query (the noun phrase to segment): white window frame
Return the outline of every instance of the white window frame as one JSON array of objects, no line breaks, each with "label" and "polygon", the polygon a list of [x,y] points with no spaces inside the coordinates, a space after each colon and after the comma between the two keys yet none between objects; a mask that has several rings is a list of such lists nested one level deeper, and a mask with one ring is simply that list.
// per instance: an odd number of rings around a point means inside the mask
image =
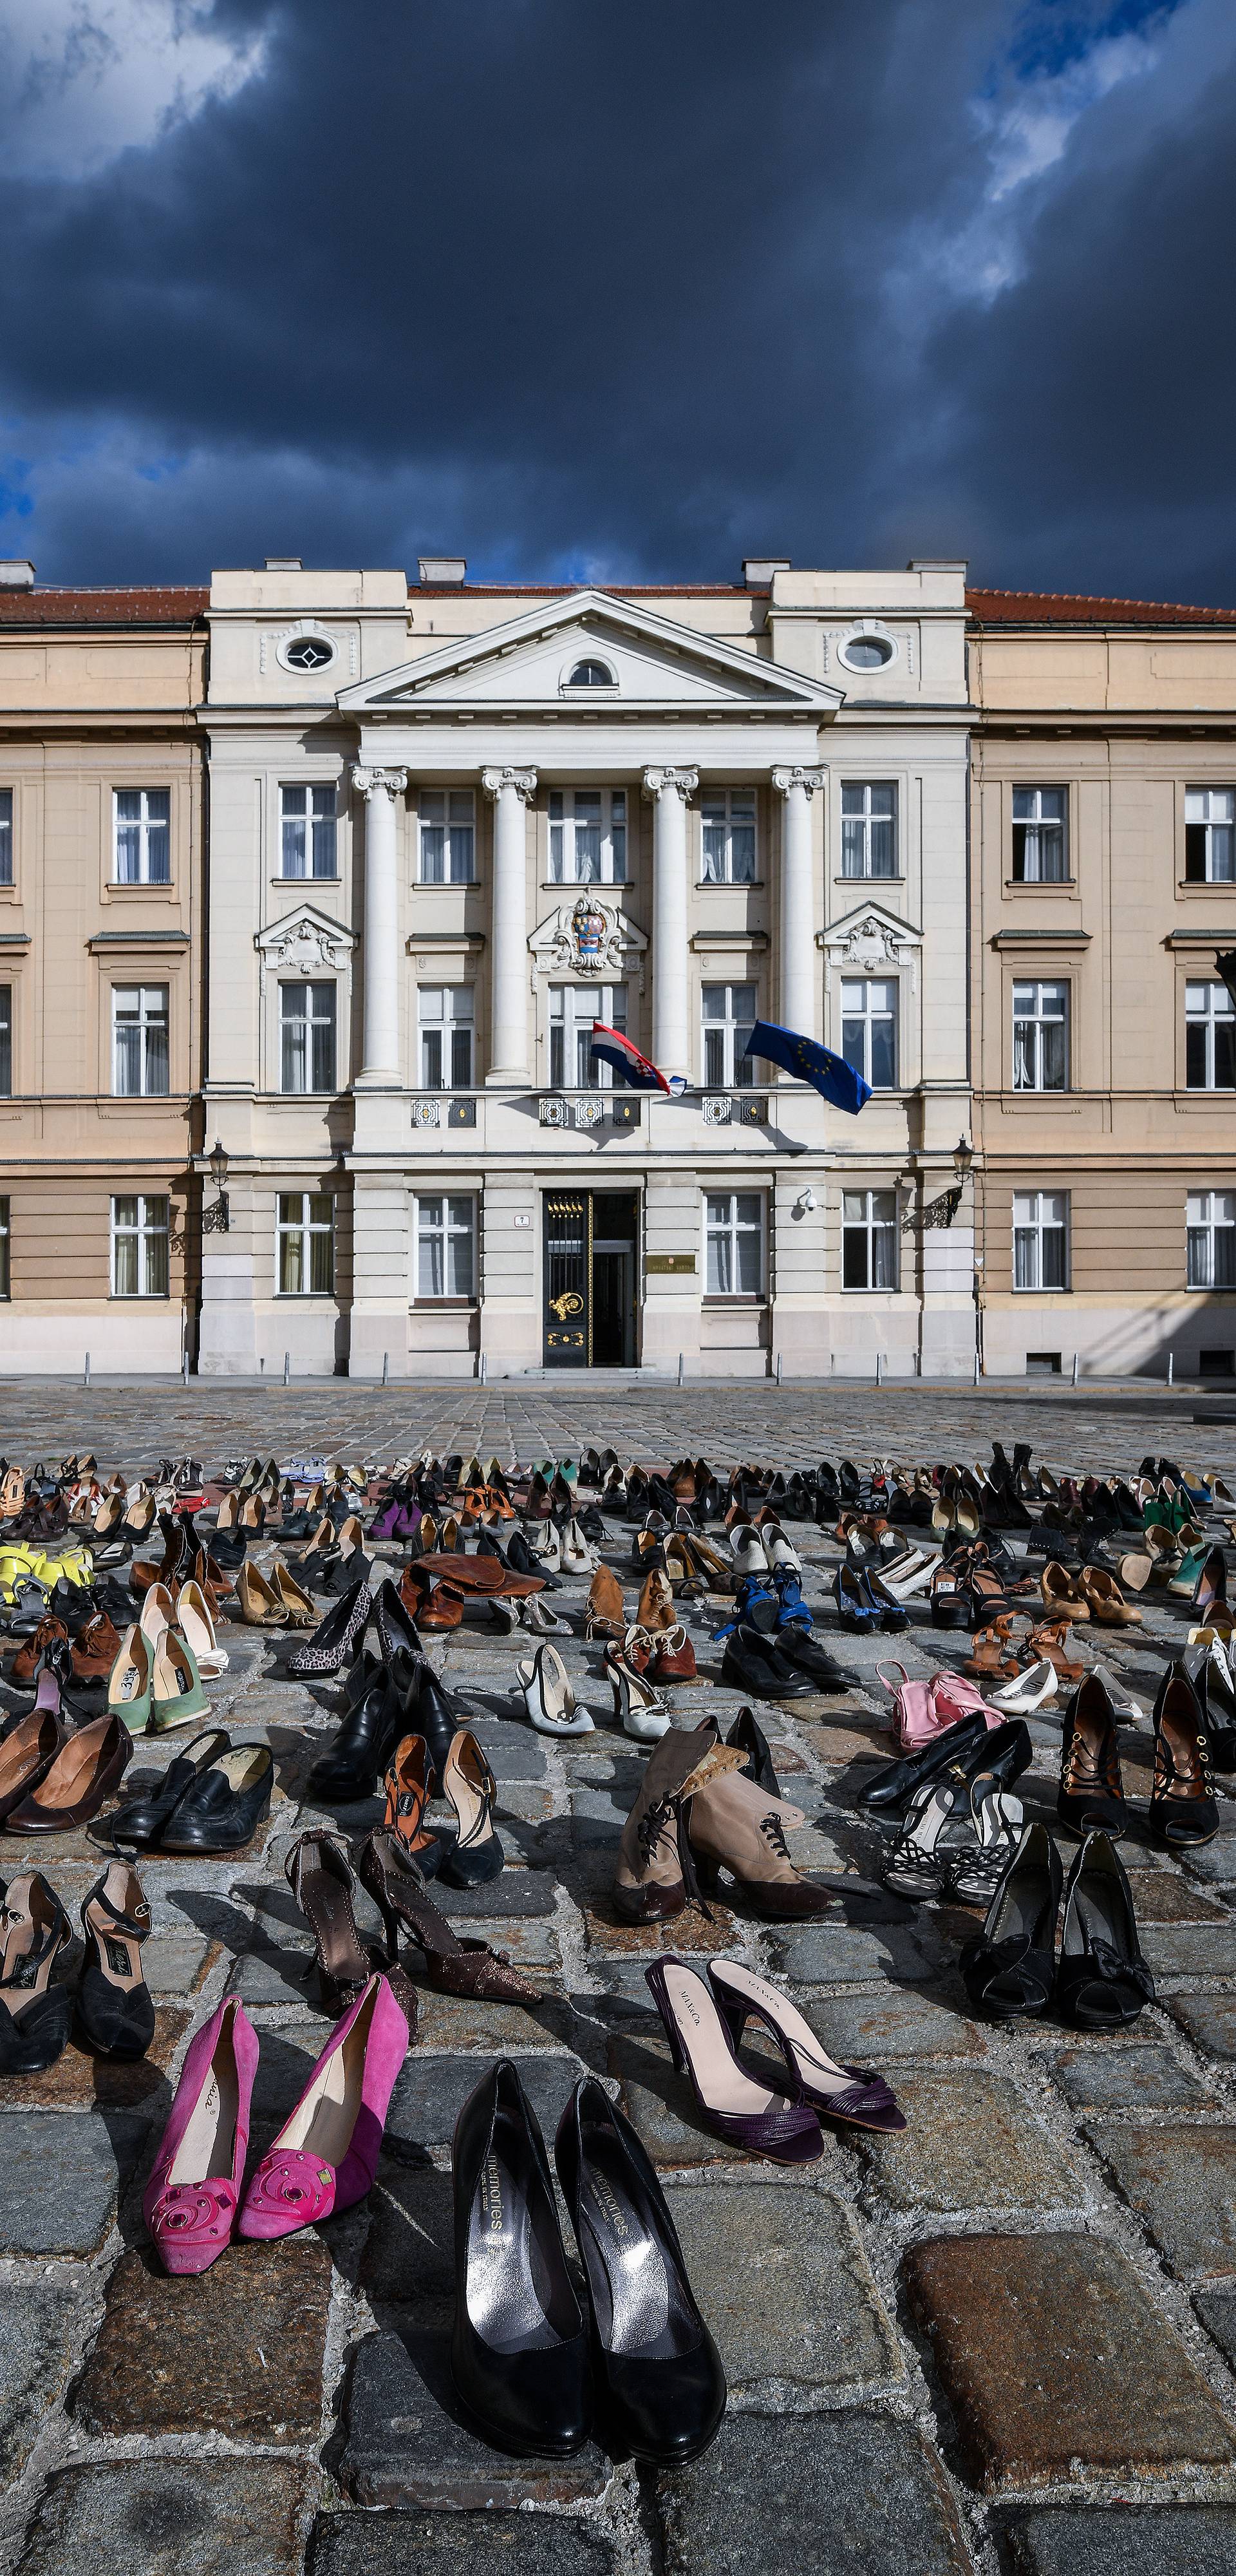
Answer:
[{"label": "white window frame", "polygon": [[[1024,1092],[1067,1092],[1071,1086],[1071,988],[1068,980],[1054,979],[1015,979],[1012,986],[1012,1089]],[[1062,1080],[1050,1083],[1043,1079],[1048,1048],[1044,1032],[1062,1030]],[[1060,997],[1061,1008],[1051,1008],[1051,997]],[[1028,1033],[1019,1051],[1019,1029]],[[1024,1063],[1026,1078],[1019,1078]]]},{"label": "white window frame", "polygon": [[[1232,786],[1185,787],[1185,881],[1229,884],[1236,881],[1236,792]],[[1189,833],[1200,829],[1204,832],[1202,871],[1189,868]],[[1216,833],[1225,835],[1222,844],[1216,844]],[[1213,810],[1220,802],[1225,811]]]},{"label": "white window frame", "polygon": [[[113,789],[113,884],[170,885],[172,881],[171,833],[171,792],[169,787],[135,788]],[[121,873],[121,833],[128,834],[136,833],[137,873]],[[162,848],[166,858],[166,873],[151,875],[151,835],[162,835]],[[122,817],[120,809],[122,797],[138,799],[139,810],[136,815]],[[152,813],[152,801],[158,799],[164,810],[160,813]]]},{"label": "white window frame", "polygon": [[[338,800],[336,783],[306,780],[279,783],[280,822],[279,875],[288,882],[336,881],[338,874]],[[288,798],[304,798],[304,810],[299,814],[289,809]]]},{"label": "white window frame", "polygon": [[[1186,1194],[1186,1279],[1189,1289],[1236,1290],[1236,1191],[1212,1188]],[[1227,1277],[1216,1275],[1226,1269]]]},{"label": "white window frame", "polygon": [[[626,983],[611,985],[550,984],[549,990],[548,1021],[548,1087],[565,1092],[613,1088],[613,1068],[599,1060],[592,1061],[583,1044],[583,1036],[597,1021],[626,1036],[629,1002]],[[561,1032],[561,1049],[554,1043]]]},{"label": "white window frame", "polygon": [[[1011,880],[1017,883],[1038,884],[1071,882],[1069,835],[1069,796],[1067,786],[1057,783],[1012,785],[1011,799],[1013,840],[1010,858]],[[1060,862],[1058,873],[1044,868],[1043,861],[1049,846],[1054,847],[1057,834]],[[1060,814],[1044,814],[1042,801],[1045,796],[1060,799]],[[1021,874],[1016,865],[1016,833],[1024,831]],[[1024,800],[1026,810],[1018,812],[1018,799]],[[1026,863],[1033,855],[1034,867]]]},{"label": "white window frame", "polygon": [[[333,1296],[335,1275],[335,1203],[332,1193],[306,1190],[279,1191],[276,1196],[275,1296],[296,1299]],[[284,1286],[284,1244],[299,1239],[302,1280],[308,1282],[298,1287]],[[313,1284],[314,1247],[325,1240],[329,1247],[328,1284]],[[321,1213],[323,1207],[330,1212],[325,1218]]]},{"label": "white window frame", "polygon": [[[701,1087],[710,1092],[754,1087],[756,1076],[754,1059],[743,1051],[759,1013],[757,984],[754,980],[741,983],[704,982],[701,986]],[[723,996],[724,1010],[709,1016],[706,1006],[709,995]],[[751,1011],[738,1010],[735,996],[751,996]],[[710,1069],[710,1055],[721,1057],[720,1071]],[[710,1048],[710,1039],[719,1042]]]},{"label": "white window frame", "polygon": [[[418,792],[417,847],[417,879],[419,884],[439,886],[473,884],[477,881],[476,834],[476,796],[473,788],[420,789]],[[441,873],[427,873],[427,853],[431,834],[440,834]],[[467,856],[467,873],[458,873],[456,862]],[[468,838],[457,846],[455,835],[467,833]]]},{"label": "white window frame", "polygon": [[[338,989],[333,979],[289,978],[278,983],[279,1095],[290,1097],[332,1096],[338,1087]],[[316,1047],[314,1041],[317,1030],[328,1030],[330,1043],[330,1081],[320,1083],[314,1080]],[[304,1081],[288,1080],[290,1039],[294,1071],[297,1050]],[[305,995],[305,1007],[299,1012],[287,1008],[293,995]]]},{"label": "white window frame", "polygon": [[[754,884],[759,882],[760,862],[758,796],[754,785],[729,788],[707,787],[700,792],[701,837],[700,884]],[[750,832],[751,873],[735,873],[735,825],[744,836]],[[708,846],[719,829],[721,834],[721,850]],[[736,804],[743,809],[736,816]]]},{"label": "white window frame", "polygon": [[[1186,1088],[1198,1092],[1227,1091],[1233,1087],[1230,1081],[1219,1083],[1216,1072],[1217,1032],[1220,1026],[1227,1032],[1230,1055],[1236,1060],[1236,1008],[1226,985],[1219,981],[1188,979],[1185,989],[1186,1052],[1185,1075]],[[1189,1065],[1189,1037],[1196,1030],[1203,1035],[1204,1077],[1200,1083],[1191,1079]]]},{"label": "white window frame", "polygon": [[[445,1191],[418,1195],[414,1203],[413,1256],[415,1267],[414,1299],[418,1303],[461,1302],[476,1304],[478,1296],[477,1267],[477,1199],[473,1193]],[[424,1256],[437,1254],[443,1286],[424,1285]],[[459,1287],[456,1269],[457,1247],[467,1243],[467,1287]]]},{"label": "white window frame", "polygon": [[[874,1090],[893,1091],[900,1085],[900,985],[897,977],[852,977],[848,975],[841,978],[841,1050],[844,1059]],[[876,1026],[891,1022],[892,1038],[892,1076],[889,1082],[876,1084],[873,1077],[873,1033]],[[856,1065],[847,1049],[847,1023],[861,1025],[861,1061]],[[892,995],[891,1003],[882,1000],[878,1005],[871,999],[874,992]],[[846,996],[861,995],[857,1004]]]},{"label": "white window frame", "polygon": [[[900,1246],[897,1188],[867,1188],[843,1191],[841,1204],[842,1288],[844,1294],[896,1293],[900,1285]],[[846,1258],[848,1243],[863,1242],[865,1277],[861,1280],[846,1281]],[[875,1276],[878,1267],[891,1267],[892,1277],[882,1280]],[[881,1256],[877,1261],[877,1237]]]},{"label": "white window frame", "polygon": [[[840,785],[841,877],[848,881],[896,882],[900,875],[898,782],[894,779],[842,779]],[[882,849],[879,865],[874,864],[877,834],[887,837],[890,865],[884,866]],[[890,798],[889,807],[873,807],[872,798],[877,796]],[[861,863],[853,864],[856,854]],[[851,800],[862,799],[857,806]]]},{"label": "white window frame", "polygon": [[[472,984],[417,987],[419,1088],[436,1092],[468,1091],[475,1087],[475,989]],[[466,1039],[466,1065],[460,1070],[456,1058],[465,1052],[461,1042]]]},{"label": "white window frame", "polygon": [[[757,1188],[706,1192],[703,1197],[704,1267],[706,1297],[744,1300],[763,1299],[766,1294],[767,1195]],[[725,1266],[719,1258],[714,1265],[714,1253],[724,1245],[732,1282],[741,1280],[741,1250],[754,1244],[756,1255],[756,1284],[724,1287],[714,1283],[714,1274]]]},{"label": "white window frame", "polygon": [[[627,884],[628,876],[629,797],[625,788],[593,787],[548,790],[548,882],[555,884]],[[593,818],[579,815],[579,798],[598,799],[596,871],[589,860],[581,860],[581,839]]]},{"label": "white window frame", "polygon": [[[168,1097],[170,1092],[170,988],[166,983],[147,985],[113,985],[112,992],[112,1096],[125,1098]],[[126,1051],[121,1044],[122,1033],[136,1032],[137,1083],[129,1084],[120,1079]],[[162,1034],[162,1069],[165,1079],[161,1082],[151,1080],[152,1054],[159,1052],[153,1043]]]},{"label": "white window frame", "polygon": [[[1055,1295],[1069,1293],[1071,1285],[1071,1192],[1040,1189],[1013,1193],[1012,1208],[1013,1289],[1015,1293]],[[1055,1282],[1044,1280],[1044,1239],[1060,1237],[1063,1277]],[[1018,1279],[1019,1243],[1025,1246],[1024,1266],[1031,1275]],[[1053,1213],[1058,1206],[1064,1211],[1061,1217]]]},{"label": "white window frame", "polygon": [[[113,1195],[110,1202],[110,1272],[112,1297],[126,1299],[166,1299],[170,1293],[170,1216],[168,1195],[125,1192]],[[119,1254],[122,1244],[136,1246],[135,1270],[138,1284],[132,1288],[119,1285]],[[133,1207],[134,1217],[120,1216],[119,1211]],[[151,1285],[152,1270],[156,1284]]]},{"label": "white window frame", "polygon": [[11,1098],[13,1094],[13,985],[6,979],[0,986],[0,1098]]},{"label": "white window frame", "polygon": [[13,788],[0,788],[0,887],[11,888],[14,883],[14,813],[15,801]]}]

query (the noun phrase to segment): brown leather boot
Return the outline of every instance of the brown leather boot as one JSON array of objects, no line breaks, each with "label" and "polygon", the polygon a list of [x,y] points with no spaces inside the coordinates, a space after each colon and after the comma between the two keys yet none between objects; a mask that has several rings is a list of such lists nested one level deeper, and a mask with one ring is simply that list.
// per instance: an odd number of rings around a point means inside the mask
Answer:
[{"label": "brown leather boot", "polygon": [[647,1631],[654,1632],[670,1629],[677,1624],[672,1593],[668,1579],[663,1571],[656,1569],[648,1574],[641,1589],[634,1624]]},{"label": "brown leather boot", "polygon": [[585,1622],[585,1639],[613,1638],[625,1635],[626,1623],[622,1587],[615,1573],[608,1566],[600,1565],[593,1576],[587,1600]]},{"label": "brown leather boot", "polygon": [[10,1678],[13,1683],[24,1686],[34,1680],[40,1657],[47,1646],[59,1640],[68,1641],[68,1630],[62,1621],[52,1614],[40,1620],[38,1627],[19,1649],[10,1671]]},{"label": "brown leather boot", "polygon": [[802,1810],[764,1790],[743,1774],[711,1779],[692,1801],[689,1813],[689,1838],[701,1888],[707,1894],[716,1890],[718,1865],[724,1865],[757,1914],[766,1919],[802,1919],[826,1912],[837,1902],[834,1892],[801,1876],[788,1855],[785,1832],[805,1822]]},{"label": "brown leather boot", "polygon": [[670,1728],[655,1744],[638,1793],[623,1830],[613,1889],[614,1910],[623,1921],[635,1923],[667,1920],[681,1912],[694,1888],[694,1875],[683,1817],[687,1805],[709,1780],[741,1766],[741,1751],[718,1744],[715,1723],[711,1718],[694,1730]]}]

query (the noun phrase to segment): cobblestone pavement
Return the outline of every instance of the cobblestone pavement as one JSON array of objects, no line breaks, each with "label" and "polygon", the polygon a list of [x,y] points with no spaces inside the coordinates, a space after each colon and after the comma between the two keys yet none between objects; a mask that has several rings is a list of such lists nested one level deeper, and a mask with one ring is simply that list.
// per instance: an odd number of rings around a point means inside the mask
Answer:
[{"label": "cobblestone pavement", "polygon": [[[725,1948],[785,1978],[830,2051],[888,2072],[911,2121],[902,2139],[829,2136],[821,2163],[792,2175],[724,2150],[700,2132],[650,2011],[642,1970],[665,1943],[615,1926],[605,1901],[619,1829],[642,1768],[640,1753],[613,1729],[595,1649],[567,1643],[566,1661],[599,1731],[572,1744],[546,1743],[514,1715],[508,1693],[520,1646],[474,1614],[434,1657],[478,1711],[476,1730],[500,1780],[507,1871],[485,1891],[441,1900],[536,1973],[548,1999],[536,2013],[423,1996],[420,2040],[397,2083],[377,2184],[367,2204],[301,2239],[233,2249],[201,2280],[169,2281],[152,2268],[140,2221],[140,2188],[189,2036],[229,1988],[240,1992],[262,2037],[254,2152],[285,2116],[327,2031],[281,1859],[313,1809],[303,1783],[334,1722],[335,1693],[286,1678],[290,1640],[227,1628],[230,1669],[208,1692],[224,1723],[273,1747],[279,1784],[264,1847],[237,1860],[146,1864],[155,1928],[145,1953],[160,2024],[150,2059],[122,2068],[70,2051],[48,2075],[6,2085],[0,2113],[0,2566],[21,2576],[377,2576],[500,2565],[519,2576],[759,2576],[771,2563],[860,2576],[995,2576],[1216,2576],[1236,2564],[1236,1801],[1221,1799],[1222,1834],[1183,1867],[1133,1836],[1125,1847],[1159,1999],[1122,2038],[1090,2040],[1056,2025],[982,2028],[969,2015],[954,1960],[975,1919],[957,1908],[848,1904],[813,1928],[763,1926],[727,1911],[674,1924],[672,1945],[691,1954]],[[591,2448],[569,2463],[513,2461],[489,2450],[457,2420],[445,2361],[451,2304],[449,2140],[457,2106],[495,2055],[514,2055],[547,2131],[585,2066],[616,2088],[658,2163],[731,2384],[730,2414],[715,2449],[680,2476],[658,2480]],[[612,1434],[616,1414],[544,1397],[311,1398],[148,1401],[97,1389],[70,1427],[111,1457],[273,1443],[386,1446],[432,1420],[461,1440]],[[879,1836],[854,1815],[854,1789],[889,1749],[872,1642],[835,1638],[832,1608],[816,1616],[857,1679],[851,1694],[767,1712],[778,1769],[807,1818],[791,1845],[803,1866],[875,1869]],[[622,1398],[632,1441],[793,1456],[892,1435],[893,1416],[853,1397],[843,1433],[835,1399],[727,1391],[695,1406]],[[1063,1403],[1037,1413],[1036,1448],[1083,1466],[1176,1440],[1162,1413],[1095,1413]],[[1156,1605],[1143,1629],[1100,1641],[1147,1704],[1186,1620]],[[906,1448],[980,1448],[998,1414],[916,1394]],[[714,1608],[690,1610],[702,1680],[676,1694],[680,1723],[741,1704],[720,1682]],[[74,1910],[97,1865],[84,1834],[30,1851]],[[9,1454],[69,1438],[54,1389],[6,1420]],[[968,1651],[920,1618],[909,1636],[882,1642],[917,1675]],[[1036,1722],[1026,1809],[1052,1815],[1060,1727]],[[1121,1742],[1129,1796],[1147,1797],[1149,1733],[1130,1729]],[[808,1597],[819,1604],[834,1550],[809,1531]],[[627,1530],[615,1521],[607,1554],[634,1593]],[[175,1740],[138,1749],[130,1779],[172,1758]],[[358,1836],[378,1814],[376,1803],[329,1820]],[[578,1612],[585,1587],[566,1585],[553,1606]],[[5,1877],[28,1858],[10,1837]]]}]

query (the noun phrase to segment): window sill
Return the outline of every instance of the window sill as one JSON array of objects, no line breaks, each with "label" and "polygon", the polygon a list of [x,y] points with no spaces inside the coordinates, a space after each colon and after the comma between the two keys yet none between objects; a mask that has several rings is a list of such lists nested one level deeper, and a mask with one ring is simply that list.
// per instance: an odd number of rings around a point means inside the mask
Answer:
[{"label": "window sill", "polygon": [[1175,882],[1178,896],[1189,898],[1219,895],[1231,900],[1236,898],[1236,879],[1197,880],[1187,879]]},{"label": "window sill", "polygon": [[312,1090],[288,1092],[282,1090],[269,1096],[281,1101],[295,1101],[316,1102],[337,1100],[343,1096],[336,1086],[320,1091]]},{"label": "window sill", "polygon": [[290,886],[336,885],[342,882],[341,874],[337,871],[327,875],[290,876],[279,874],[272,875],[270,882],[275,885]]},{"label": "window sill", "polygon": [[747,892],[764,890],[766,880],[757,878],[752,880],[723,880],[705,879],[695,881],[695,890],[713,893],[732,892]]},{"label": "window sill", "polygon": [[169,1305],[171,1301],[170,1292],[118,1292],[109,1290],[108,1302],[121,1303],[133,1306],[151,1304]]},{"label": "window sill", "polygon": [[1028,1296],[1055,1298],[1065,1297],[1072,1293],[1071,1288],[1051,1287],[1038,1288],[1032,1287],[1017,1287],[1015,1284],[1011,1292],[1014,1297],[1030,1297]]},{"label": "window sill", "polygon": [[748,1293],[705,1292],[700,1303],[707,1308],[760,1308],[767,1305],[768,1299],[764,1292]]},{"label": "window sill", "polygon": [[1007,879],[1003,881],[1004,893],[1031,896],[1055,893],[1076,893],[1078,881],[1070,877],[1058,879],[1028,880]]},{"label": "window sill", "polygon": [[14,882],[0,882],[0,902],[15,904],[19,898],[19,891]]},{"label": "window sill", "polygon": [[435,881],[413,880],[410,889],[411,893],[466,893],[477,890],[481,883],[481,879],[475,878],[468,880],[455,880]]},{"label": "window sill", "polygon": [[907,880],[903,873],[887,875],[868,874],[855,876],[839,875],[832,880],[838,887],[856,886],[893,886],[906,884]]},{"label": "window sill", "polygon": [[177,888],[174,880],[125,881],[109,880],[106,884],[106,891],[109,896],[133,897],[145,897],[154,896],[171,899],[176,898]]},{"label": "window sill", "polygon": [[292,1304],[301,1306],[312,1305],[324,1307],[331,1306],[336,1302],[334,1291],[319,1291],[299,1292],[275,1290],[274,1295],[274,1302]]},{"label": "window sill", "polygon": [[625,878],[620,880],[540,880],[541,891],[561,895],[595,894],[601,896],[610,896],[630,893],[632,889],[631,880]]},{"label": "window sill", "polygon": [[469,1297],[444,1297],[415,1297],[410,1302],[410,1312],[446,1311],[463,1312],[476,1312],[479,1303],[477,1299]]}]

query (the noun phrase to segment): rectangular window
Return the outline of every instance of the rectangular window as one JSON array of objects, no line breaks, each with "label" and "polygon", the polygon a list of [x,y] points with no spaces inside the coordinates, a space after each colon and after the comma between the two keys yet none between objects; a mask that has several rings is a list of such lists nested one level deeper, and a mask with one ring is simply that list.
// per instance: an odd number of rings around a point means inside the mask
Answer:
[{"label": "rectangular window", "polygon": [[897,1086],[897,1018],[898,988],[896,979],[847,979],[842,980],[842,1052],[845,1060],[873,1089]]},{"label": "rectangular window", "polygon": [[848,878],[893,878],[898,874],[896,838],[896,788],[894,783],[856,782],[842,785],[842,876]]},{"label": "rectangular window", "polygon": [[549,876],[556,883],[625,883],[627,876],[627,802],[625,790],[551,790],[549,796]]},{"label": "rectangular window", "polygon": [[1202,1090],[1232,1089],[1236,1084],[1236,1014],[1228,987],[1217,981],[1189,981],[1186,985],[1186,1086]]},{"label": "rectangular window", "polygon": [[283,785],[280,790],[281,812],[281,873],[286,879],[333,878],[337,875],[337,818],[335,785]]},{"label": "rectangular window", "polygon": [[843,1192],[842,1206],[843,1288],[848,1289],[895,1289],[897,1285],[898,1234],[896,1191],[861,1190]]},{"label": "rectangular window", "polygon": [[727,790],[707,789],[701,799],[702,831],[702,881],[720,883],[753,883],[756,878],[756,813],[754,788]]},{"label": "rectangular window", "polygon": [[116,1096],[167,1096],[169,1089],[169,987],[161,985],[145,987],[113,987],[113,1057],[112,1090]]},{"label": "rectangular window", "polygon": [[0,1198],[0,1299],[7,1300],[11,1295],[10,1274],[10,1201],[7,1195]]},{"label": "rectangular window", "polygon": [[473,1298],[475,1294],[475,1200],[469,1196],[444,1195],[420,1199],[417,1204],[417,1295],[421,1298]]},{"label": "rectangular window", "polygon": [[112,1294],[118,1297],[167,1297],[169,1288],[169,1203],[166,1196],[135,1195],[116,1196],[111,1200]]},{"label": "rectangular window", "polygon": [[1189,882],[1231,883],[1236,877],[1236,791],[1230,789],[1187,789],[1185,799],[1185,876]]},{"label": "rectangular window", "polygon": [[613,1070],[590,1055],[593,1024],[598,1021],[625,1036],[627,1015],[627,987],[621,986],[550,987],[550,1086],[555,1089],[592,1089],[613,1087]]},{"label": "rectangular window", "polygon": [[703,1081],[708,1090],[752,1087],[755,1079],[754,1060],[744,1052],[757,1016],[756,988],[754,984],[705,984],[702,989]]},{"label": "rectangular window", "polygon": [[1041,1192],[1015,1193],[1013,1200],[1014,1286],[1017,1290],[1065,1290],[1068,1286],[1069,1195],[1065,1192]]},{"label": "rectangular window", "polygon": [[0,789],[0,886],[10,886],[14,883],[13,865],[13,844],[14,840],[13,823],[14,798],[12,789]]},{"label": "rectangular window", "polygon": [[278,1294],[287,1296],[332,1294],[334,1282],[333,1200],[331,1194],[297,1191],[278,1195],[277,1244]]},{"label": "rectangular window", "polygon": [[1018,982],[1013,985],[1013,1088],[1032,1091],[1066,1090],[1069,1086],[1069,988],[1065,983]]},{"label": "rectangular window", "polygon": [[1187,1283],[1191,1288],[1230,1289],[1236,1287],[1236,1191],[1207,1190],[1187,1195]]},{"label": "rectangular window", "polygon": [[12,1093],[12,989],[9,984],[0,985],[0,1097],[10,1097]]},{"label": "rectangular window", "polygon": [[421,987],[418,994],[420,1045],[420,1085],[425,1090],[471,1089],[473,1082],[474,995],[472,986],[437,988]]},{"label": "rectangular window", "polygon": [[706,1195],[706,1286],[710,1295],[760,1295],[763,1287],[763,1202],[758,1191]]},{"label": "rectangular window", "polygon": [[114,880],[120,884],[170,884],[170,789],[148,790],[134,789],[114,792]]},{"label": "rectangular window", "polygon": [[420,883],[427,885],[472,883],[475,877],[475,804],[472,790],[421,791],[419,802]]},{"label": "rectangular window", "polygon": [[1013,788],[1012,875],[1014,882],[1041,883],[1068,881],[1066,838],[1066,791],[1060,787]]},{"label": "rectangular window", "polygon": [[336,1086],[336,985],[332,982],[289,982],[280,984],[281,1090],[286,1094],[333,1092]]}]

